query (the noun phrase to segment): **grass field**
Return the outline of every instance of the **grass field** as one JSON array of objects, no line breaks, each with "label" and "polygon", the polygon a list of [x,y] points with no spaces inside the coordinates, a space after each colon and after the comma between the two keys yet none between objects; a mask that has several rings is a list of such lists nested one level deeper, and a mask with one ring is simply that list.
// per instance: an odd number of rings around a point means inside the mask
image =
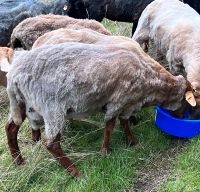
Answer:
[{"label": "grass field", "polygon": [[[72,122],[63,134],[62,141],[62,146],[64,150],[77,165],[83,174],[83,177],[77,180],[73,178],[59,165],[55,161],[45,148],[42,141],[36,144],[31,141],[31,134],[29,126],[27,122],[22,127],[19,134],[19,143],[22,154],[26,161],[26,164],[22,166],[15,166],[12,162],[6,141],[4,128],[8,112],[8,104],[1,104],[0,109],[0,191],[19,192],[55,192],[102,192],[135,191],[148,192],[152,191],[173,192],[195,192],[200,191],[200,151],[199,146],[200,142],[199,137],[189,140],[180,140],[172,137],[165,134],[155,127],[154,122],[154,118],[155,112],[153,108],[147,108],[138,113],[137,118],[141,121],[135,126],[130,126],[139,142],[138,146],[127,146],[124,136],[118,122],[113,133],[111,143],[111,153],[107,156],[101,156],[98,152],[100,148],[103,135],[103,114],[98,114],[89,118],[84,122]],[[103,24],[115,34],[130,36],[131,32],[131,24],[112,22],[105,20]],[[6,91],[1,89],[1,97]]]}]

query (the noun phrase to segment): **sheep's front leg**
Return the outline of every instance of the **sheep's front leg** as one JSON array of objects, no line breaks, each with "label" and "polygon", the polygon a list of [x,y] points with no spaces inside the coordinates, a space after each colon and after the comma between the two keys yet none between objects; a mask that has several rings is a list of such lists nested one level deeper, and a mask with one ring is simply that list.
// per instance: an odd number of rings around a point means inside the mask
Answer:
[{"label": "sheep's front leg", "polygon": [[[24,163],[24,161],[21,155],[20,150],[18,144],[17,137],[20,126],[21,125],[16,125],[12,119],[9,121],[8,121],[5,128],[6,130],[7,139],[10,151],[13,159],[15,163],[19,165]],[[26,117],[25,108],[24,104],[20,104],[20,106],[22,121],[24,121]]]},{"label": "sheep's front leg", "polygon": [[115,125],[116,118],[114,118],[106,122],[105,128],[104,131],[104,137],[100,152],[104,155],[106,155],[108,152],[109,145],[110,139],[113,129]]},{"label": "sheep's front leg", "polygon": [[73,163],[64,153],[61,147],[60,142],[61,135],[59,132],[53,142],[49,145],[47,147],[48,150],[61,165],[65,167],[65,169],[67,169],[70,174],[75,177],[80,177],[81,175],[80,171],[79,171]]},{"label": "sheep's front leg", "polygon": [[129,126],[129,120],[128,119],[124,119],[121,117],[119,117],[120,123],[121,126],[127,138],[129,144],[134,145],[136,145],[138,142],[134,137],[131,132]]}]

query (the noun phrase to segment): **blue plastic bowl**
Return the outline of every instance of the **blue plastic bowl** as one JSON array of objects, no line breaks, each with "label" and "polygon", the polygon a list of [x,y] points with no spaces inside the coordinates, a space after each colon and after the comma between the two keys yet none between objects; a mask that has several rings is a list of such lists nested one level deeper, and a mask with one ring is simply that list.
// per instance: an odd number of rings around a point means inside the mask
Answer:
[{"label": "blue plastic bowl", "polygon": [[156,106],[156,113],[155,120],[156,126],[166,133],[180,138],[190,138],[200,134],[200,119],[198,120],[196,120],[180,119],[173,116],[166,110],[160,107]]}]

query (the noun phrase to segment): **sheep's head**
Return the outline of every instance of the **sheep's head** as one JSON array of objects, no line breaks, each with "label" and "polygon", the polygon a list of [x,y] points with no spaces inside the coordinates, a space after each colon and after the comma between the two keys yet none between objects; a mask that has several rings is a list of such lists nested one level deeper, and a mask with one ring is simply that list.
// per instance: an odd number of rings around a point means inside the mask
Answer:
[{"label": "sheep's head", "polygon": [[1,71],[6,72],[8,72],[10,69],[11,65],[10,65],[12,61],[13,57],[13,49],[12,49],[5,47],[0,47],[0,67]]},{"label": "sheep's head", "polygon": [[[181,109],[180,108],[177,114],[177,110],[175,116],[184,117],[184,115],[182,116],[178,116],[181,114],[184,114],[186,110],[188,111],[188,118],[191,119],[200,119],[200,88],[199,83],[195,82],[194,84],[194,82],[190,84],[188,80],[187,85],[187,89],[185,94],[185,98],[187,102],[183,105]],[[189,106],[188,104],[189,102]],[[177,115],[178,113],[179,115]]]},{"label": "sheep's head", "polygon": [[195,93],[192,87],[192,84],[187,80],[186,79],[186,84],[185,97],[182,101],[182,104],[180,108],[175,111],[171,112],[174,116],[181,118],[184,118],[185,114],[185,112],[189,109],[194,108],[192,107],[196,107],[197,103],[196,96],[195,98]]}]

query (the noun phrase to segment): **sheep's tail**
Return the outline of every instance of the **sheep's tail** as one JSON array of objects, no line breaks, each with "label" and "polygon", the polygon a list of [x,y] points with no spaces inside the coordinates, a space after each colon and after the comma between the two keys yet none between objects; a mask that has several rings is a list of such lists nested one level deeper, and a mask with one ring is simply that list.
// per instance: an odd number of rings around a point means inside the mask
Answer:
[{"label": "sheep's tail", "polygon": [[10,102],[10,117],[14,122],[15,124],[20,126],[21,125],[23,121],[22,112],[22,107],[20,103],[17,99],[17,92],[18,90],[16,84],[14,90],[12,88],[12,90],[8,87],[7,89],[8,95]]}]

